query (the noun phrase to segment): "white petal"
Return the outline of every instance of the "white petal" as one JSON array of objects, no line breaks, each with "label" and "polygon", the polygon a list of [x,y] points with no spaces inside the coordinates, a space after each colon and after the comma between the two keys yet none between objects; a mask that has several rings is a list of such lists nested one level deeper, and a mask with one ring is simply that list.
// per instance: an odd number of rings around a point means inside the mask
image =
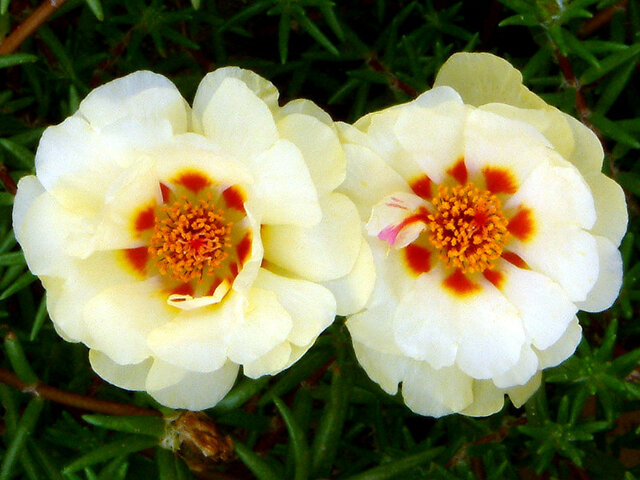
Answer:
[{"label": "white petal", "polygon": [[601,171],[604,155],[602,145],[600,141],[593,131],[576,119],[566,114],[562,113],[572,130],[574,141],[574,148],[568,159],[573,164],[586,176],[597,173]]},{"label": "white petal", "polygon": [[504,392],[496,387],[490,380],[475,380],[473,383],[473,401],[470,405],[460,412],[465,415],[476,417],[487,416],[497,412],[501,410],[504,404]]},{"label": "white petal", "polygon": [[595,225],[591,228],[591,232],[595,235],[600,235],[609,239],[615,246],[619,245],[627,229],[628,216],[624,192],[620,186],[613,180],[600,172],[585,177],[593,195],[597,217]]},{"label": "white petal", "polygon": [[344,148],[347,156],[347,174],[344,183],[339,187],[338,191],[343,193],[354,201],[362,218],[367,220],[371,213],[371,209],[383,198],[395,192],[410,192],[407,182],[395,171],[383,161],[381,157],[368,148],[360,145],[352,144],[346,144]]},{"label": "white petal", "polygon": [[255,217],[249,206],[245,204],[247,217],[249,226],[248,230],[253,232],[252,236],[251,253],[249,257],[233,282],[232,288],[234,292],[238,292],[246,296],[247,293],[252,286],[263,262],[264,250],[259,221]]},{"label": "white petal", "polygon": [[278,133],[269,107],[256,94],[250,90],[244,82],[235,78],[227,77],[219,85],[202,111],[202,125],[205,136],[221,147],[225,153],[232,155],[238,158],[245,158],[260,154],[271,147],[278,140]]},{"label": "white petal", "polygon": [[411,361],[406,357],[402,355],[395,355],[383,352],[374,348],[370,348],[359,342],[354,341],[353,346],[356,357],[359,363],[372,380],[379,384],[384,391],[391,395],[396,395],[398,388],[398,384],[404,377]]},{"label": "white petal", "polygon": [[166,299],[161,296],[161,287],[156,279],[150,279],[145,281],[115,286],[104,290],[89,301],[84,307],[84,315],[86,330],[90,338],[86,343],[92,348],[100,350],[117,363],[122,364],[140,363],[151,354],[147,344],[147,337],[150,331],[171,320],[175,313],[166,303]]},{"label": "white petal", "polygon": [[320,195],[324,194],[333,190],[343,182],[346,172],[346,158],[335,129],[313,116],[297,113],[293,113],[280,119],[277,124],[278,131],[282,138],[290,141],[298,147],[302,153],[314,183]]},{"label": "white petal", "polygon": [[280,140],[270,149],[256,157],[246,159],[246,163],[252,172],[255,180],[252,192],[253,209],[260,218],[262,224],[289,224],[310,227],[316,224],[321,220],[322,214],[318,200],[317,192],[304,159],[299,149],[289,141]]},{"label": "white petal", "polygon": [[426,361],[436,369],[456,364],[463,372],[477,379],[491,378],[510,369],[518,360],[525,337],[521,321],[515,308],[490,284],[482,279],[476,291],[463,295],[451,292],[443,286],[444,276],[439,268],[417,278],[414,289],[402,299],[393,320],[393,329],[396,341],[402,350],[413,359]]},{"label": "white petal", "polygon": [[163,405],[172,408],[181,408],[196,411],[213,407],[229,392],[235,381],[239,366],[228,361],[221,369],[209,373],[191,372],[185,372],[184,376],[175,384],[159,390],[149,390],[150,395]]},{"label": "white petal", "polygon": [[83,228],[82,219],[77,215],[62,208],[47,191],[34,199],[22,219],[21,228],[16,231],[16,238],[20,241],[29,269],[36,275],[44,275],[68,277],[72,264],[71,255],[76,254],[70,246],[74,238],[83,235]]},{"label": "white petal", "polygon": [[526,334],[536,348],[541,349],[547,348],[558,340],[574,317],[578,309],[567,295],[564,289],[546,276],[531,270],[517,268],[505,261],[500,261],[497,265],[499,271],[503,273],[504,279],[499,288],[507,298],[518,310],[523,323]]},{"label": "white petal", "polygon": [[12,221],[15,234],[18,241],[21,242],[20,233],[23,221],[27,212],[37,197],[46,191],[35,175],[29,175],[21,178],[18,183],[18,189],[14,198],[12,214]]},{"label": "white petal", "polygon": [[239,364],[253,361],[265,354],[286,340],[292,328],[293,321],[287,310],[281,305],[274,292],[254,287],[248,293],[248,304],[245,311],[244,318],[238,318],[229,336],[229,346],[228,355],[231,360]]},{"label": "white petal", "polygon": [[270,82],[262,77],[251,71],[235,67],[224,67],[209,73],[205,76],[199,85],[193,103],[193,118],[195,131],[202,132],[202,119],[206,109],[217,90],[226,78],[233,78],[241,81],[259,98],[272,110],[276,110],[278,106],[278,92],[275,86]]},{"label": "white petal", "polygon": [[150,392],[156,390],[160,390],[175,385],[183,379],[187,373],[187,370],[168,362],[155,358],[146,378],[145,389]]},{"label": "white petal", "polygon": [[243,365],[243,372],[247,377],[254,378],[258,378],[264,375],[274,375],[280,372],[289,365],[289,360],[291,356],[292,352],[291,344],[287,342],[280,344],[266,354],[251,362],[249,362]]},{"label": "white petal", "polygon": [[315,118],[330,127],[334,129],[334,122],[330,115],[313,102],[306,99],[294,99],[283,106],[277,113],[278,119],[282,118],[295,113],[311,116]]},{"label": "white petal", "polygon": [[336,301],[332,293],[326,288],[318,284],[303,280],[289,278],[271,273],[268,269],[261,268],[256,279],[254,286],[275,293],[278,301],[288,312],[293,322],[287,340],[299,346],[304,346],[314,341],[320,333],[332,323],[336,314]]},{"label": "white petal", "polygon": [[575,350],[580,342],[582,330],[577,318],[574,318],[561,338],[554,344],[545,350],[537,352],[540,366],[541,369],[555,366],[561,363],[574,353]]},{"label": "white petal", "polygon": [[321,201],[323,216],[321,222],[309,229],[296,226],[263,226],[262,236],[265,252],[265,259],[303,278],[315,281],[327,281],[342,277],[351,271],[359,254],[361,241],[360,219],[354,204],[342,194],[333,193]]},{"label": "white petal", "polygon": [[93,126],[99,128],[124,117],[132,117],[144,119],[152,117],[168,119],[171,123],[175,133],[183,133],[187,128],[187,122],[188,106],[173,83],[164,76],[147,71],[138,71],[123,77],[109,82],[93,90],[79,105],[79,113],[90,121]]},{"label": "white petal", "polygon": [[393,132],[397,137],[400,144],[412,157],[416,164],[420,165],[429,178],[437,183],[442,183],[445,179],[445,172],[464,156],[464,146],[463,137],[464,127],[468,112],[468,108],[458,102],[450,101],[431,108],[423,108],[415,106],[408,106],[399,113],[397,122],[393,128]]},{"label": "white petal", "polygon": [[542,377],[541,371],[539,371],[524,385],[509,388],[506,392],[514,406],[518,408],[524,404],[537,390],[540,386]]},{"label": "white petal", "polygon": [[148,335],[147,344],[155,357],[179,367],[192,371],[209,372],[220,369],[227,360],[227,348],[226,341],[236,319],[237,303],[232,297],[221,303],[214,306],[181,312],[171,321],[152,330]]},{"label": "white petal", "polygon": [[616,246],[605,237],[595,236],[597,244],[599,261],[599,267],[598,278],[592,289],[589,293],[585,301],[576,303],[581,310],[592,312],[598,312],[609,308],[613,303],[617,297],[622,285],[623,275],[623,267],[621,255]]},{"label": "white petal", "polygon": [[541,228],[554,225],[577,225],[583,228],[588,229],[592,227],[597,219],[593,197],[587,184],[576,168],[565,162],[565,166],[554,166],[547,162],[540,164],[533,170],[519,190],[513,195],[505,205],[505,208],[515,208],[519,205],[523,205],[533,210],[536,218],[536,222],[543,222]]},{"label": "white petal", "polygon": [[447,102],[455,102],[460,104],[464,103],[459,93],[449,86],[443,86],[441,87],[435,87],[421,94],[414,100],[408,103],[411,105],[417,105],[424,108],[432,108]]},{"label": "white petal", "polygon": [[346,276],[330,281],[324,283],[324,286],[328,288],[333,294],[337,303],[337,309],[336,313],[339,315],[349,315],[359,311],[365,306],[373,290],[375,283],[376,275],[372,252],[366,239],[363,238],[359,255],[353,268]]},{"label": "white petal", "polygon": [[153,361],[151,358],[147,359],[139,364],[127,365],[121,365],[114,362],[106,355],[98,350],[89,349],[89,359],[92,369],[103,379],[112,384],[124,389],[133,390],[144,390],[146,378]]},{"label": "white petal", "polygon": [[532,171],[541,163],[546,162],[549,156],[550,144],[535,128],[525,123],[507,118],[481,109],[470,112],[464,134],[464,152],[465,164],[469,172],[473,176],[481,173],[482,169],[486,167],[503,169],[511,176],[516,188],[523,183]]},{"label": "white petal", "polygon": [[425,362],[412,361],[404,377],[402,387],[402,394],[406,404],[413,411],[422,415],[438,417],[462,410],[472,402],[473,398],[472,388],[473,380],[468,376],[455,367],[446,367],[436,370],[432,368]]},{"label": "white petal", "polygon": [[537,96],[522,85],[522,74],[505,60],[490,53],[470,53],[460,52],[451,56],[441,68],[436,77],[433,87],[449,86],[455,89],[461,96],[465,103],[477,106],[489,103],[499,102],[523,108],[542,108],[547,105]]},{"label": "white petal", "polygon": [[504,373],[497,376],[492,379],[495,386],[499,388],[506,388],[525,384],[535,375],[538,370],[538,357],[528,345],[524,345],[522,351],[520,358],[516,364],[511,369]]},{"label": "white petal", "polygon": [[[382,199],[371,209],[371,215],[366,225],[367,233],[371,236],[377,237],[398,249],[405,247],[417,239],[420,234],[427,228],[427,221],[426,214],[416,215],[421,207],[426,213],[428,204],[420,197],[412,193],[396,192]],[[414,221],[410,221],[413,217],[419,217]]]}]

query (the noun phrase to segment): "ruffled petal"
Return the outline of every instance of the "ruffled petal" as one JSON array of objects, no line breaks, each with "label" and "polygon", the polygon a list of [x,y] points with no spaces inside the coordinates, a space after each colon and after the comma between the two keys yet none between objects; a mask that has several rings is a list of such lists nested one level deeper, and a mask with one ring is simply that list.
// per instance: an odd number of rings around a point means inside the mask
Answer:
[{"label": "ruffled petal", "polygon": [[566,158],[581,171],[581,173],[586,176],[600,172],[603,164],[604,152],[600,141],[593,131],[576,119],[562,112],[562,114],[572,130],[574,142],[574,148],[570,155]]},{"label": "ruffled petal", "polygon": [[578,309],[570,299],[564,289],[546,276],[531,270],[517,268],[505,261],[501,261],[496,265],[502,276],[499,288],[507,298],[518,310],[524,326],[525,331],[535,347],[542,350],[547,348],[558,340],[574,317]]},{"label": "ruffled petal", "polygon": [[456,364],[463,372],[477,379],[487,379],[509,370],[518,361],[525,336],[523,327],[516,308],[492,285],[482,280],[475,291],[464,294],[453,292],[444,286],[444,273],[438,268],[418,278],[414,289],[402,299],[393,320],[393,329],[396,341],[405,354],[417,360],[424,360],[433,368],[438,369]]},{"label": "ruffled petal", "polygon": [[126,365],[121,365],[114,362],[106,355],[98,350],[89,349],[89,359],[92,369],[104,380],[118,387],[130,390],[143,390],[145,387],[146,378],[153,362],[151,357],[138,364]]},{"label": "ruffled petal", "polygon": [[41,194],[45,192],[44,188],[36,176],[32,175],[28,175],[21,178],[18,183],[18,188],[13,202],[12,219],[13,228],[18,241],[22,244],[22,238],[20,234],[25,215],[33,203]]},{"label": "ruffled petal", "polygon": [[[235,381],[238,371],[238,365],[228,361],[222,368],[208,373],[185,371],[183,376],[174,384],[161,389],[151,389],[147,384],[147,389],[152,397],[162,404],[171,408],[179,408],[194,411],[206,409],[214,406],[229,392]],[[158,366],[156,375],[161,376],[165,375],[165,368]],[[156,366],[155,361],[152,371]]]},{"label": "ruffled petal", "polygon": [[333,294],[337,303],[337,315],[349,315],[360,311],[366,304],[369,299],[375,285],[376,273],[371,249],[368,244],[367,239],[362,239],[361,248],[355,264],[352,270],[346,276],[331,281],[325,282],[324,286],[328,288]]},{"label": "ruffled petal", "polygon": [[473,401],[470,405],[460,412],[465,415],[479,417],[491,415],[501,410],[504,404],[504,392],[498,388],[489,380],[475,380],[472,387],[473,395]]},{"label": "ruffled petal", "polygon": [[175,314],[160,293],[161,287],[156,277],[145,281],[114,286],[104,290],[86,303],[84,310],[84,318],[86,331],[89,337],[85,342],[91,347],[101,351],[119,365],[139,363],[152,354],[147,345],[147,336],[154,329],[170,321]]},{"label": "ruffled petal", "polygon": [[405,402],[412,411],[424,415],[438,417],[462,410],[473,401],[473,379],[455,367],[446,367],[436,370],[425,362],[411,361],[403,379],[402,394]]},{"label": "ruffled petal", "polygon": [[410,154],[415,163],[419,165],[431,180],[440,184],[446,179],[446,171],[452,168],[464,155],[464,145],[463,138],[464,128],[469,109],[459,102],[449,101],[438,105],[432,108],[421,108],[417,106],[408,106],[400,112],[396,123],[393,127],[393,131],[403,149]]},{"label": "ruffled petal", "polygon": [[320,222],[322,215],[317,192],[304,159],[299,149],[292,143],[286,140],[280,140],[272,147],[261,155],[247,159],[246,163],[251,170],[255,179],[252,191],[252,203],[254,212],[260,217],[263,224],[283,224],[298,225],[302,227],[310,227]]},{"label": "ruffled petal", "polygon": [[542,351],[537,351],[540,369],[556,366],[572,355],[580,342],[582,337],[581,335],[582,329],[578,322],[577,316],[569,325],[563,335],[558,341],[548,348]]},{"label": "ruffled petal", "polygon": [[278,345],[273,349],[257,359],[251,362],[248,362],[243,365],[243,372],[247,377],[254,378],[258,378],[264,375],[274,375],[280,372],[288,366],[292,353],[292,347],[290,343],[286,342]]},{"label": "ruffled petal", "polygon": [[164,76],[147,71],[138,71],[123,77],[109,82],[93,90],[79,105],[79,113],[89,121],[94,128],[100,128],[125,117],[132,117],[141,119],[152,118],[160,118],[169,120],[175,133],[181,133],[186,132],[189,107],[173,83]]},{"label": "ruffled petal", "polygon": [[321,222],[310,228],[286,225],[280,226],[264,226],[262,230],[262,238],[265,250],[265,259],[301,277],[314,281],[327,281],[345,276],[352,270],[359,253],[361,240],[360,218],[354,204],[342,194],[334,193],[321,200],[323,215]]},{"label": "ruffled petal", "polygon": [[279,302],[276,294],[271,291],[254,287],[248,292],[247,303],[243,318],[237,318],[229,337],[228,343],[229,347],[228,354],[229,359],[239,364],[251,362],[265,354],[287,339],[293,327],[293,321],[289,313]]},{"label": "ruffled petal", "polygon": [[535,375],[538,370],[538,357],[528,345],[524,345],[518,362],[508,371],[494,377],[492,380],[495,386],[499,388],[507,388],[519,385],[524,385]]},{"label": "ruffled petal", "polygon": [[585,177],[593,195],[597,217],[596,223],[591,229],[591,233],[608,238],[615,246],[619,245],[627,229],[628,217],[624,192],[620,186],[613,180],[600,172]]},{"label": "ruffled petal", "polygon": [[540,370],[524,385],[509,388],[506,392],[514,406],[518,408],[520,407],[537,391],[541,384],[542,374]]},{"label": "ruffled petal", "polygon": [[307,99],[295,99],[290,101],[282,107],[276,113],[278,120],[292,114],[301,114],[313,117],[331,128],[335,128],[333,120],[330,115],[312,101]]},{"label": "ruffled petal", "polygon": [[461,96],[464,102],[476,106],[497,102],[511,105],[522,108],[544,108],[546,105],[543,100],[523,86],[521,73],[505,60],[490,53],[469,53],[461,52],[453,55],[443,64],[436,77],[433,87],[449,86],[456,90]]},{"label": "ruffled petal", "polygon": [[272,113],[266,103],[261,99],[241,80],[228,76],[221,81],[202,110],[202,128],[205,136],[221,147],[224,152],[238,158],[246,158],[258,155],[267,150],[278,140],[278,134]]},{"label": "ruffled petal", "polygon": [[288,140],[294,144],[301,151],[315,185],[320,195],[325,194],[335,189],[344,181],[346,173],[346,157],[337,133],[332,125],[328,125],[314,116],[297,113],[293,113],[282,118],[278,121],[277,126],[281,138]]},{"label": "ruffled petal", "polygon": [[597,247],[598,251],[599,265],[598,279],[589,293],[585,301],[576,303],[581,310],[591,312],[597,312],[602,311],[610,307],[616,299],[622,286],[623,274],[623,266],[621,254],[614,244],[604,237],[596,236]]},{"label": "ruffled petal", "polygon": [[266,269],[261,268],[256,279],[255,287],[275,293],[278,301],[289,314],[292,320],[292,325],[287,340],[299,346],[304,346],[314,341],[320,333],[332,323],[336,314],[336,301],[332,293],[326,288],[318,284],[304,280],[289,278],[275,274]]},{"label": "ruffled petal", "polygon": [[398,390],[398,384],[405,376],[411,360],[402,355],[396,355],[380,351],[374,348],[370,348],[359,342],[354,340],[353,343],[354,352],[359,363],[373,381],[379,384],[382,389],[390,395],[395,395]]}]

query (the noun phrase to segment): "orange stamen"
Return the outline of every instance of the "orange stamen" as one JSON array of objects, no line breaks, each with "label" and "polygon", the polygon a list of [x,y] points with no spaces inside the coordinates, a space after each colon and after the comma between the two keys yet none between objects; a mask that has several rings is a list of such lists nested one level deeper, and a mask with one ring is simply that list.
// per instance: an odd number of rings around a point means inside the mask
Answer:
[{"label": "orange stamen", "polygon": [[502,213],[499,199],[489,191],[481,191],[470,182],[465,185],[451,187],[439,186],[437,196],[432,200],[436,213],[429,215],[430,241],[439,251],[439,257],[446,262],[447,267],[459,270],[463,273],[482,272],[491,266],[494,260],[499,258],[509,234],[507,228],[508,222]]},{"label": "orange stamen", "polygon": [[230,237],[232,223],[225,221],[224,212],[220,209],[216,210],[209,197],[202,199],[197,203],[192,203],[185,197],[173,203],[161,206],[155,218],[155,227],[148,251],[155,259],[159,272],[185,283],[196,278],[202,281],[207,277],[212,276],[216,270],[228,256],[228,250],[231,246]]}]

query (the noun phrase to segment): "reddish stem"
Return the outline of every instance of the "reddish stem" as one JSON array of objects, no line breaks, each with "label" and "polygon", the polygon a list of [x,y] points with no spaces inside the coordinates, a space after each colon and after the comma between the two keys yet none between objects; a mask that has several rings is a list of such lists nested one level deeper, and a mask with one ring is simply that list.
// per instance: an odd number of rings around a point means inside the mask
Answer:
[{"label": "reddish stem", "polygon": [[17,191],[17,184],[10,175],[8,171],[4,165],[0,164],[0,181],[4,186],[7,191],[12,194],[15,195]]}]

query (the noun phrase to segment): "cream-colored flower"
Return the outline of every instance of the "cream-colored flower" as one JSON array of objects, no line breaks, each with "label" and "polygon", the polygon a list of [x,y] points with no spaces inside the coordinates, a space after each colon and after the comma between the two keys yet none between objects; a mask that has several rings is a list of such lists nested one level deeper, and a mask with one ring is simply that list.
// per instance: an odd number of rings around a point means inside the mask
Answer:
[{"label": "cream-colored flower", "polygon": [[436,417],[455,412],[485,416],[501,409],[506,394],[519,406],[539,387],[541,369],[560,363],[574,352],[582,334],[575,315],[578,309],[597,312],[611,306],[621,286],[622,262],[617,248],[625,231],[627,216],[623,192],[616,183],[601,173],[603,152],[597,137],[581,123],[548,105],[522,85],[521,74],[507,62],[490,54],[456,54],[442,66],[434,87],[414,101],[365,116],[353,126],[340,125],[347,156],[347,179],[340,189],[354,200],[365,223],[377,270],[376,288],[364,311],[350,317],[347,323],[358,359],[369,375],[386,391],[394,395],[401,381],[404,400],[413,411]]},{"label": "cream-colored flower", "polygon": [[106,380],[124,388],[146,391],[169,407],[199,409],[214,406],[231,388],[240,365],[249,377],[278,373],[297,360],[333,320],[336,313],[349,314],[363,307],[373,286],[373,259],[360,230],[360,220],[354,203],[335,189],[345,180],[346,160],[337,132],[328,115],[310,101],[300,100],[278,107],[278,92],[270,82],[251,72],[237,68],[223,68],[207,75],[199,86],[192,110],[169,79],[150,72],[137,72],[97,88],[83,100],[76,114],[44,132],[36,156],[36,175],[21,179],[13,214],[14,228],[31,270],[40,277],[47,291],[48,309],[57,331],[67,340],[89,345],[92,368]]}]

